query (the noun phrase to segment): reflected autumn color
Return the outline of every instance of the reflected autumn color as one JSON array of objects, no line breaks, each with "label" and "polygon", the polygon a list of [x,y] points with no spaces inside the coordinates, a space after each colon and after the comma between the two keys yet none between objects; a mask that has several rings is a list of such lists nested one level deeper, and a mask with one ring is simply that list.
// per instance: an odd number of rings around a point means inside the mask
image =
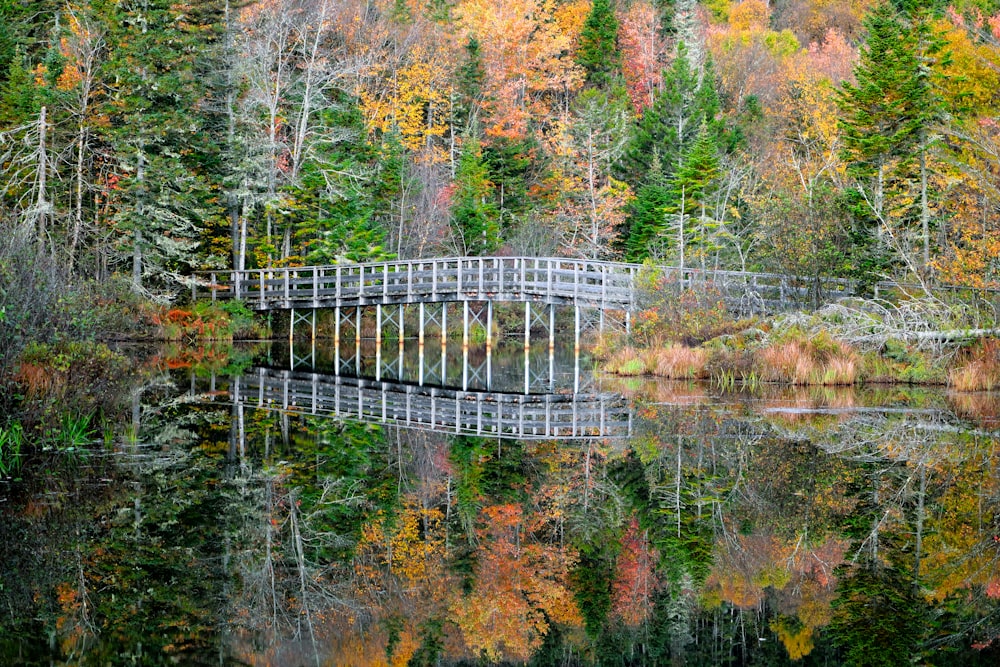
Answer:
[{"label": "reflected autumn color", "polygon": [[[602,381],[600,390],[627,394],[633,409],[633,434],[629,439],[520,441],[408,430],[228,404],[223,379],[165,361],[166,371],[134,389],[130,437],[74,457],[43,455],[26,463],[22,481],[6,487],[0,551],[3,573],[0,657],[12,664],[203,663],[264,665],[605,664],[862,664],[877,657],[881,664],[990,664],[1000,650],[1000,480],[992,398],[924,390],[762,387],[728,392],[708,384]],[[213,354],[211,370],[226,367]]]}]

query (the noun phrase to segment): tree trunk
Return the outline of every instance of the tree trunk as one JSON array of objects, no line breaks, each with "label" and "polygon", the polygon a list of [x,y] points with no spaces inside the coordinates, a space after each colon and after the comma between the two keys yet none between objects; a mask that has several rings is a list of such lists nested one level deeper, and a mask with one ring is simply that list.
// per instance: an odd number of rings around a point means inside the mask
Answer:
[{"label": "tree trunk", "polygon": [[47,237],[46,220],[46,210],[47,204],[45,196],[46,190],[47,163],[46,134],[46,120],[47,108],[42,105],[39,116],[39,132],[37,178],[38,188],[36,204],[37,210],[37,230],[39,245],[43,248]]}]

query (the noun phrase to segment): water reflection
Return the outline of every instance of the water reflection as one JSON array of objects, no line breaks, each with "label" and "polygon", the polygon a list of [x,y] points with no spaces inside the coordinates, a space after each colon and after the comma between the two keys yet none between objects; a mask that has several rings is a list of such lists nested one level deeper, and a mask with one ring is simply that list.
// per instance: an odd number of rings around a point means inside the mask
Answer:
[{"label": "water reflection", "polygon": [[[1000,656],[1000,473],[996,432],[997,397],[894,388],[844,391],[763,387],[752,393],[723,393],[708,385],[580,379],[587,392],[623,396],[632,415],[632,437],[530,440],[456,435],[311,414],[313,383],[365,387],[377,382],[324,367],[291,370],[288,352],[273,348],[233,375],[180,369],[153,376],[136,390],[135,433],[101,456],[38,459],[1,507],[0,560],[3,574],[0,661],[5,664],[148,664],[405,665],[518,663],[575,665],[690,664],[995,664]],[[466,393],[524,395],[523,370],[497,352],[490,389],[470,383]],[[556,356],[555,393],[533,388],[527,397],[573,396],[575,358]],[[464,391],[407,375],[388,384],[413,392]],[[447,359],[446,378],[461,378],[459,359]],[[254,376],[279,384],[244,389]],[[242,377],[238,398],[225,377]],[[255,409],[263,387],[271,409]],[[296,406],[283,404],[286,378]]]}]

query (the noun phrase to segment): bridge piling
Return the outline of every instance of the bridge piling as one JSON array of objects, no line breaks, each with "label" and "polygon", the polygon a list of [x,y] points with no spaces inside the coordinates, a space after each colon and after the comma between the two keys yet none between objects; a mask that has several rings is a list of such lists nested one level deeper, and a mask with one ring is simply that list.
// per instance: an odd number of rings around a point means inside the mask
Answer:
[{"label": "bridge piling", "polygon": [[548,343],[551,356],[555,346],[555,306],[551,304],[549,306],[549,339]]}]

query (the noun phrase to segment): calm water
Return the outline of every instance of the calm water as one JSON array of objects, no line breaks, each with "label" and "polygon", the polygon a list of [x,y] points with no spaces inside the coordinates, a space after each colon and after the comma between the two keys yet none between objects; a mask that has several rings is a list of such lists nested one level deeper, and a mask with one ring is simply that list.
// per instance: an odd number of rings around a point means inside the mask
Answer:
[{"label": "calm water", "polygon": [[[330,350],[263,348],[227,355],[205,350],[157,351],[157,372],[145,371],[100,443],[69,453],[44,452],[25,461],[19,481],[0,484],[0,664],[410,665],[524,663],[542,665],[1000,664],[1000,493],[998,396],[901,389],[725,391],[701,384],[595,380],[573,351],[524,350],[446,350],[428,344],[423,357],[410,344],[378,359],[366,344],[359,359],[334,360]],[[522,429],[528,440],[469,435],[496,427]]]}]

